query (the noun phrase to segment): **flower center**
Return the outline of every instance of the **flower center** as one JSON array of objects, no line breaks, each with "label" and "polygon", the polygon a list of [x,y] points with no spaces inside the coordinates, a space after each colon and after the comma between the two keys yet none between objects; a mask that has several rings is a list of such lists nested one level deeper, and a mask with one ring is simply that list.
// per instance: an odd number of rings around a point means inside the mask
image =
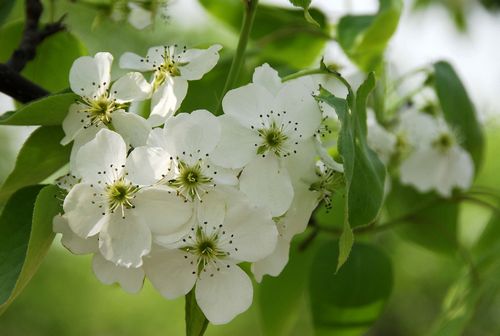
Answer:
[{"label": "flower center", "polygon": [[122,215],[124,215],[124,209],[129,209],[135,207],[132,202],[135,197],[136,192],[140,189],[137,186],[133,185],[129,182],[127,182],[122,178],[112,183],[114,184],[107,185],[105,189],[106,193],[109,210],[113,213],[117,208],[121,208],[122,212]]},{"label": "flower center", "polygon": [[[155,72],[154,79],[153,88],[155,91],[165,82],[168,77],[175,77],[181,75],[180,67],[189,63],[185,62],[179,62],[177,57],[171,47],[165,46],[163,56],[163,63],[159,65]],[[184,51],[186,50],[184,47]]]},{"label": "flower center", "polygon": [[287,154],[285,146],[288,136],[283,132],[283,127],[279,127],[274,121],[266,128],[262,128],[258,130],[258,134],[262,140],[262,144],[258,147],[257,152],[258,154],[262,154],[269,151],[273,152],[278,156],[286,155]]},{"label": "flower center", "polygon": [[83,98],[82,97],[83,103],[86,107],[84,111],[90,119],[90,125],[97,125],[101,123],[108,126],[111,122],[111,116],[113,112],[125,106],[122,104],[117,104],[115,100],[109,98],[107,94],[104,94],[99,97],[95,99]]},{"label": "flower center", "polygon": [[203,270],[207,264],[215,262],[218,259],[228,256],[228,253],[223,250],[219,247],[219,235],[217,231],[212,233],[211,235],[207,235],[201,227],[197,227],[194,239],[193,238],[192,244],[183,248],[184,251],[194,254],[197,258],[198,274],[200,274]]},{"label": "flower center", "polygon": [[433,143],[434,146],[439,149],[444,151],[448,149],[453,146],[454,142],[454,140],[452,136],[450,134],[446,133],[442,133]]},{"label": "flower center", "polygon": [[176,178],[169,181],[169,185],[177,189],[178,193],[191,200],[193,200],[196,198],[201,199],[201,194],[208,192],[208,189],[213,186],[212,179],[203,174],[200,160],[194,165],[190,166],[182,161],[178,161],[178,175]]},{"label": "flower center", "polygon": [[332,208],[332,198],[335,193],[340,189],[345,186],[345,181],[343,173],[341,173],[330,168],[326,167],[321,168],[317,166],[316,173],[319,178],[319,180],[311,185],[309,189],[312,191],[316,191],[320,193],[320,199],[324,201],[326,209],[328,210]]}]

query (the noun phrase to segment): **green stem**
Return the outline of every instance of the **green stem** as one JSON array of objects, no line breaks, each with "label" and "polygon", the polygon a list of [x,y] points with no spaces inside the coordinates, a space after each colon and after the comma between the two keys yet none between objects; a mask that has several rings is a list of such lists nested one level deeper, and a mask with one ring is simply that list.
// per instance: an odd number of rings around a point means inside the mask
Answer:
[{"label": "green stem", "polygon": [[338,72],[329,70],[321,67],[321,68],[310,69],[306,70],[299,71],[295,73],[289,75],[282,78],[282,82],[284,82],[299,78],[305,76],[317,74],[320,74],[332,76],[342,83],[347,89],[349,93],[352,97],[354,97],[354,93],[351,86],[350,85],[344,77],[339,73]]},{"label": "green stem", "polygon": [[226,93],[228,91],[234,87],[237,81],[240,72],[244,62],[245,54],[249,38],[252,28],[257,8],[258,0],[243,0],[245,7],[243,22],[235,55],[232,62],[228,76],[226,80],[222,94],[215,114],[220,116],[222,100]]},{"label": "green stem", "polygon": [[203,336],[208,326],[208,321],[199,307],[196,301],[195,294],[195,289],[193,288],[185,297],[185,310],[186,332],[186,336]]}]

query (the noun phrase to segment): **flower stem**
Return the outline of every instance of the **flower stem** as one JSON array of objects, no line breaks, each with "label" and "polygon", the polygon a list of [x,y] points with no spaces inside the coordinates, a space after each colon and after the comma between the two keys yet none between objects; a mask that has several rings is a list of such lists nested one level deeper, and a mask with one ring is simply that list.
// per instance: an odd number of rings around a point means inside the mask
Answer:
[{"label": "flower stem", "polygon": [[243,0],[245,8],[242,27],[240,33],[239,39],[235,55],[232,62],[228,76],[226,80],[222,94],[215,114],[220,116],[221,112],[221,108],[222,100],[227,91],[234,87],[237,81],[240,72],[244,62],[245,54],[249,38],[252,28],[257,8],[258,0]]},{"label": "flower stem", "polygon": [[299,78],[305,76],[319,74],[327,75],[335,77],[339,81],[346,87],[350,95],[354,97],[354,93],[351,86],[347,81],[339,72],[330,70],[324,67],[319,67],[321,68],[310,69],[299,71],[295,73],[289,75],[282,78],[282,82],[284,82]]}]

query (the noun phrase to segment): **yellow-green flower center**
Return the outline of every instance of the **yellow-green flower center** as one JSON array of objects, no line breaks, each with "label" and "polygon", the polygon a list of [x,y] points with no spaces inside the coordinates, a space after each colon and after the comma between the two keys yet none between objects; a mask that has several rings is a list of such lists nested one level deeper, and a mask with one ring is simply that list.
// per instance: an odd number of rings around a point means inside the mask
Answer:
[{"label": "yellow-green flower center", "polygon": [[178,193],[191,200],[196,198],[201,199],[202,194],[208,192],[208,189],[213,186],[212,180],[213,179],[204,175],[201,164],[201,161],[197,161],[197,163],[191,166],[182,161],[178,161],[178,174],[176,178],[169,181],[169,185],[176,188]]},{"label": "yellow-green flower center", "polygon": [[262,141],[261,145],[258,147],[257,152],[259,154],[263,154],[270,151],[275,153],[278,156],[286,155],[288,154],[285,147],[286,141],[288,140],[288,136],[284,132],[283,127],[279,127],[274,120],[268,127],[259,129],[257,134],[261,137]]},{"label": "yellow-green flower center", "polygon": [[124,209],[129,209],[135,207],[132,202],[135,197],[136,192],[139,190],[138,186],[134,185],[129,182],[127,182],[122,178],[113,183],[106,186],[105,190],[106,192],[108,207],[111,212],[113,212],[120,207],[123,215]]},{"label": "yellow-green flower center", "polygon": [[197,260],[198,273],[199,275],[206,265],[219,259],[228,256],[228,253],[223,250],[219,247],[219,235],[217,230],[208,236],[201,227],[196,227],[195,237],[189,237],[193,239],[191,244],[183,248],[184,251],[191,253],[196,256]]}]

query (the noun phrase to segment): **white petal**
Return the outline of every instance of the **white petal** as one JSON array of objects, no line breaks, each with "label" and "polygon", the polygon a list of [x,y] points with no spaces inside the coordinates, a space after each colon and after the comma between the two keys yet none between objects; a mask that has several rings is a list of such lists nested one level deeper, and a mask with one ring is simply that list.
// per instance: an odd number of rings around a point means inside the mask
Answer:
[{"label": "white petal", "polygon": [[251,268],[252,272],[256,278],[257,282],[261,282],[264,275],[278,276],[282,271],[288,262],[289,258],[290,241],[283,239],[278,239],[278,242],[276,248],[272,254],[265,258],[254,263]]},{"label": "white petal", "polygon": [[368,131],[367,138],[369,146],[376,152],[383,163],[387,164],[392,156],[396,149],[396,144],[397,140],[395,135],[389,132],[377,122],[374,113],[369,113],[367,120]]},{"label": "white petal", "polygon": [[156,289],[165,297],[169,299],[174,299],[180,296],[186,295],[193,287],[197,278],[197,264],[193,255],[184,251],[175,249],[171,249],[155,248],[151,254],[144,258],[144,268],[148,278]]},{"label": "white petal", "polygon": [[191,202],[186,202],[181,197],[177,196],[174,190],[164,187],[152,187],[139,190],[134,201],[135,208],[134,211],[143,223],[148,226],[153,233],[164,236],[171,235],[177,237],[181,234],[185,233],[190,228],[188,222],[193,213],[193,208]]},{"label": "white petal", "polygon": [[152,90],[151,86],[145,79],[141,73],[137,72],[131,72],[121,77],[115,82],[113,84],[110,90],[111,93],[118,103],[124,103],[134,101],[138,101],[146,99],[150,95]]},{"label": "white petal", "polygon": [[217,63],[219,59],[219,51],[223,47],[220,45],[213,45],[207,49],[189,49],[184,53],[179,55],[181,56],[180,62],[189,62],[185,65],[180,67],[181,77],[187,80],[198,80],[202,78],[204,74],[208,72],[214,68]]},{"label": "white petal", "polygon": [[76,173],[81,177],[84,182],[92,183],[105,182],[111,182],[122,175],[125,164],[127,153],[127,147],[124,141],[120,135],[107,129],[103,129],[99,131],[94,139],[81,147],[76,156]]},{"label": "white petal", "polygon": [[75,234],[70,228],[66,217],[60,215],[56,215],[53,220],[53,231],[62,234],[61,242],[63,246],[73,253],[79,255],[84,254],[93,253],[98,251],[98,245],[97,236],[86,238],[82,238]]},{"label": "white petal", "polygon": [[144,280],[144,272],[142,268],[129,268],[118,266],[102,257],[98,252],[93,258],[92,266],[95,276],[103,283],[109,285],[115,283],[119,283],[124,290],[129,293],[137,293],[141,290]]},{"label": "white petal", "polygon": [[152,63],[138,55],[130,52],[125,52],[120,58],[119,64],[121,68],[135,70],[143,72],[151,71],[156,70]]},{"label": "white petal", "polygon": [[114,128],[123,138],[127,143],[134,147],[137,147],[146,145],[149,134],[151,132],[151,128],[147,120],[136,114],[123,111],[125,110],[118,110],[112,113],[112,124]]},{"label": "white petal", "polygon": [[105,92],[109,86],[110,82],[110,76],[111,64],[113,60],[113,56],[109,53],[105,52],[99,52],[94,57],[86,56],[80,57],[74,62],[70,70],[69,78],[72,91],[82,96],[89,97],[99,96]]},{"label": "white petal", "polygon": [[154,184],[163,178],[168,172],[169,167],[171,166],[170,155],[160,148],[148,147],[136,147],[130,154],[127,160],[126,166],[127,178],[130,181],[134,184],[145,186]]},{"label": "white petal", "polygon": [[427,192],[434,188],[438,183],[437,179],[440,174],[438,170],[443,168],[443,161],[442,154],[438,151],[432,148],[425,148],[414,151],[406,160],[405,158],[400,167],[400,178],[402,183],[411,185],[421,192]]},{"label": "white petal", "polygon": [[243,126],[249,128],[253,126],[257,128],[261,125],[262,120],[261,115],[265,115],[275,108],[274,102],[274,98],[266,88],[256,84],[248,84],[248,85],[228,91],[224,97],[222,103],[224,113],[230,116]]},{"label": "white petal", "polygon": [[409,144],[417,148],[421,148],[428,147],[433,140],[435,139],[439,132],[438,120],[429,115],[415,110],[411,110],[403,113],[400,119],[400,122],[397,128],[397,132],[406,138],[404,139],[409,142]]},{"label": "white petal", "polygon": [[165,127],[167,152],[183,158],[191,164],[201,158],[202,160],[208,154],[212,152],[219,141],[221,132],[221,128],[219,123],[219,119],[209,112],[205,110],[197,110],[189,114],[187,113],[182,113],[169,120]]},{"label": "white petal", "polygon": [[176,112],[180,106],[187,93],[188,84],[186,80],[180,77],[168,77],[163,85],[160,86],[153,94],[151,104],[151,113],[148,119],[151,126],[157,126],[162,124]]},{"label": "white petal", "polygon": [[66,145],[72,141],[84,127],[86,119],[85,120],[86,115],[82,110],[83,106],[78,103],[73,103],[75,104],[70,105],[68,113],[62,123],[62,127],[66,136],[61,140],[61,145]]},{"label": "white petal", "polygon": [[236,260],[253,262],[261,259],[272,253],[276,245],[278,232],[270,213],[266,208],[259,208],[252,205],[246,197],[240,192],[227,189],[226,195],[227,199],[227,211],[224,223],[224,229],[227,233],[226,239],[221,242],[221,247],[230,253],[230,257]]},{"label": "white petal", "polygon": [[106,126],[101,124],[99,125],[93,126],[82,130],[78,135],[74,138],[71,150],[70,160],[69,165],[70,163],[70,171],[75,175],[79,175],[77,168],[76,155],[77,157],[78,152],[82,146],[86,144],[95,138],[98,132]]},{"label": "white petal", "polygon": [[295,185],[294,198],[292,204],[286,214],[278,223],[278,231],[280,232],[280,236],[287,240],[291,240],[294,235],[301,233],[306,229],[313,211],[318,206],[318,195],[316,192],[310,191],[308,185],[302,183],[298,183]]},{"label": "white petal", "polygon": [[[292,183],[308,181],[313,181],[317,179],[316,170],[316,163],[318,154],[316,144],[316,138],[310,138],[309,140],[301,142],[293,147],[296,152],[288,156],[284,161],[286,167],[292,181]],[[330,155],[326,154],[326,157],[333,161]]]},{"label": "white petal", "polygon": [[128,22],[135,28],[141,30],[151,25],[152,23],[152,12],[148,11],[134,3],[128,2],[128,6],[130,9],[130,13],[128,17]]},{"label": "white petal", "polygon": [[102,227],[108,219],[108,215],[104,215],[105,209],[103,204],[95,200],[94,194],[98,193],[102,191],[90,186],[86,184],[80,183],[73,187],[64,200],[63,208],[70,227],[72,231],[82,238],[86,238],[94,235],[101,231]]},{"label": "white petal", "polygon": [[312,93],[309,88],[309,78],[302,78],[291,81],[285,83],[276,96],[276,102],[277,108],[281,111],[287,111],[283,118],[285,122],[290,122],[291,126],[287,134],[291,137],[298,140],[305,140],[313,136],[317,131],[321,123],[322,118],[322,114],[317,101],[313,98]]},{"label": "white petal", "polygon": [[279,216],[288,210],[293,199],[293,189],[289,175],[285,168],[281,168],[277,159],[271,154],[264,158],[260,157],[256,158],[245,167],[240,177],[240,188],[249,198],[255,205],[268,208],[271,212],[273,216]]},{"label": "white petal", "polygon": [[468,152],[458,146],[453,146],[442,156],[442,168],[438,169],[439,173],[436,187],[437,191],[443,196],[447,197],[451,196],[452,190],[456,187],[462,189],[468,189],[472,183],[474,172],[474,167],[473,162]]},{"label": "white petal", "polygon": [[279,76],[277,71],[272,68],[269,64],[266,63],[254,69],[253,79],[252,82],[260,85],[266,88],[272,95],[276,95],[280,89],[282,85],[281,79]]},{"label": "white petal", "polygon": [[109,216],[109,221],[103,226],[99,236],[99,248],[104,258],[120,266],[136,268],[142,266],[142,257],[150,252],[152,238],[150,229],[141,221],[139,217],[134,215],[133,210],[125,210],[125,217],[123,218],[121,213],[116,212]]},{"label": "white petal", "polygon": [[218,117],[221,128],[221,135],[219,143],[211,155],[211,160],[215,163],[223,167],[236,169],[241,168],[253,159],[256,155],[257,147],[255,144],[260,144],[261,140],[256,132],[242,126],[234,120],[229,115],[223,115]]},{"label": "white petal", "polygon": [[196,202],[196,211],[199,223],[201,224],[206,222],[212,225],[218,225],[224,222],[225,215],[226,211],[226,197],[225,192],[226,188],[216,188],[203,196],[203,202]]},{"label": "white petal", "polygon": [[234,264],[221,265],[220,271],[210,269],[200,275],[200,279],[197,282],[195,290],[196,299],[199,306],[209,321],[213,324],[222,324],[227,323],[239,314],[245,311],[250,307],[253,297],[253,291],[252,284],[247,274]]}]

